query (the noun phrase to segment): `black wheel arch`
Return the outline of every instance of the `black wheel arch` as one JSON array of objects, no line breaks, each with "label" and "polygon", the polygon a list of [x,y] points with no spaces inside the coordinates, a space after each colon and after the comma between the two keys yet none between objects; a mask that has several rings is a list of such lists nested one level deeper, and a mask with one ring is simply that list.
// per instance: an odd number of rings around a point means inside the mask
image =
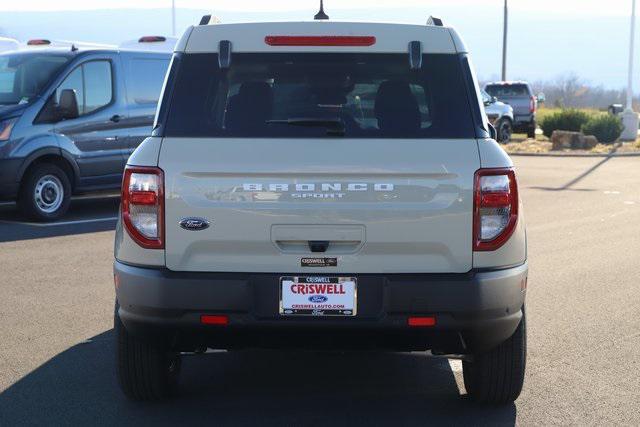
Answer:
[{"label": "black wheel arch", "polygon": [[23,179],[26,173],[35,165],[43,163],[52,163],[59,167],[67,174],[72,186],[72,190],[74,190],[79,182],[80,173],[79,168],[75,160],[70,153],[57,147],[49,147],[47,148],[42,148],[35,151],[26,157],[18,172],[18,182],[22,182]]}]

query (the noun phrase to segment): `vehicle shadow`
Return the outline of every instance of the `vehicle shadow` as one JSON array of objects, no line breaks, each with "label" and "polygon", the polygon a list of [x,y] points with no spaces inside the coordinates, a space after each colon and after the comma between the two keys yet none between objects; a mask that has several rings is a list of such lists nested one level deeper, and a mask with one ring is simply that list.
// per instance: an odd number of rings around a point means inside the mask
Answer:
[{"label": "vehicle shadow", "polygon": [[600,161],[595,164],[579,175],[565,184],[558,187],[550,187],[532,186],[528,188],[550,191],[597,191],[592,189],[576,189],[570,188],[577,184],[595,171],[613,158],[614,158],[613,154],[616,152],[618,147],[615,147],[609,154]]},{"label": "vehicle shadow", "polygon": [[62,218],[54,222],[46,223],[34,222],[24,217],[14,204],[0,204],[0,242],[15,241],[62,236],[113,230],[117,222],[117,217],[119,209],[120,199],[112,195],[85,197],[72,200],[68,213]]},{"label": "vehicle shadow", "polygon": [[446,359],[432,359],[416,353],[372,353],[241,351],[185,356],[178,396],[171,400],[159,403],[134,403],[126,400],[119,391],[115,377],[113,331],[107,331],[56,356],[12,385],[0,395],[0,425],[148,425],[184,425],[200,423],[215,425],[387,425],[466,424],[515,425],[516,409],[514,404],[503,407],[483,407],[459,395],[454,375]]}]

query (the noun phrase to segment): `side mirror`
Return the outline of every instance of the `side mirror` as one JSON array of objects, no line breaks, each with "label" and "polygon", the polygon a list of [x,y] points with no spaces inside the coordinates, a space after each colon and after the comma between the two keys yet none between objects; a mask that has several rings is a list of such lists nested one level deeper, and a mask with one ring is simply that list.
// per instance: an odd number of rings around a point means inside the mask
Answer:
[{"label": "side mirror", "polygon": [[494,96],[491,98],[491,103],[494,103],[498,102],[498,98]]},{"label": "side mirror", "polygon": [[498,137],[496,128],[491,123],[487,123],[488,125],[489,132],[490,136],[490,138],[497,141],[497,139]]},{"label": "side mirror", "polygon": [[60,119],[73,119],[79,117],[79,109],[77,100],[76,91],[72,89],[65,89],[61,91],[58,107],[60,114]]}]

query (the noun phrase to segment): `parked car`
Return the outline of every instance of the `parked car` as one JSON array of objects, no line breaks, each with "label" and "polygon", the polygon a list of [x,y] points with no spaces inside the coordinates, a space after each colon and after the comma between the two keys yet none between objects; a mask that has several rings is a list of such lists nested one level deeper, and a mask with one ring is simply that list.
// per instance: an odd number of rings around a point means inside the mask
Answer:
[{"label": "parked car", "polygon": [[526,82],[520,81],[502,81],[500,82],[494,82],[486,84],[484,89],[490,96],[495,97],[500,101],[510,105],[513,109],[514,117],[514,133],[526,133],[529,138],[535,138],[535,132],[537,128],[536,114],[537,108],[537,100],[530,85]]},{"label": "parked car", "polygon": [[85,49],[73,46],[62,48],[43,47],[0,54],[0,200],[16,200],[24,213],[36,220],[45,221],[58,219],[67,211],[72,193],[120,188],[123,170],[129,156],[146,136],[150,135],[157,102],[171,54],[115,49]]},{"label": "parked car", "polygon": [[178,376],[182,352],[203,352],[208,348],[381,348],[399,351],[425,351],[462,359],[466,391],[479,402],[506,403],[517,399],[523,384],[526,355],[525,294],[528,274],[525,230],[512,161],[495,141],[495,130],[486,121],[468,51],[457,32],[433,18],[428,26],[345,22],[260,23],[207,25],[203,23],[188,29],[176,47],[152,135],[130,157],[124,174],[121,215],[116,229],[114,273],[116,299],[114,320],[119,384],[127,397],[139,400],[161,399],[169,394]]},{"label": "parked car", "polygon": [[513,110],[511,106],[497,100],[497,98],[491,96],[482,90],[481,94],[486,113],[489,120],[493,125],[497,132],[497,141],[504,144],[510,142],[513,132],[513,123],[514,119]]}]

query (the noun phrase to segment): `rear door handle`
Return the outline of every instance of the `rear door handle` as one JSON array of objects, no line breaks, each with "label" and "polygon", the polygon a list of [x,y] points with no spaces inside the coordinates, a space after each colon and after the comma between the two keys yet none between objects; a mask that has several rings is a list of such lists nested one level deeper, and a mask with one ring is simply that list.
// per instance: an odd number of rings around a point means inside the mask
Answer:
[{"label": "rear door handle", "polygon": [[107,137],[106,136],[105,141],[110,142],[118,141],[116,140],[119,138],[115,137]]},{"label": "rear door handle", "polygon": [[115,114],[117,115],[113,115],[109,120],[112,122],[117,123],[124,117],[120,115]]}]

